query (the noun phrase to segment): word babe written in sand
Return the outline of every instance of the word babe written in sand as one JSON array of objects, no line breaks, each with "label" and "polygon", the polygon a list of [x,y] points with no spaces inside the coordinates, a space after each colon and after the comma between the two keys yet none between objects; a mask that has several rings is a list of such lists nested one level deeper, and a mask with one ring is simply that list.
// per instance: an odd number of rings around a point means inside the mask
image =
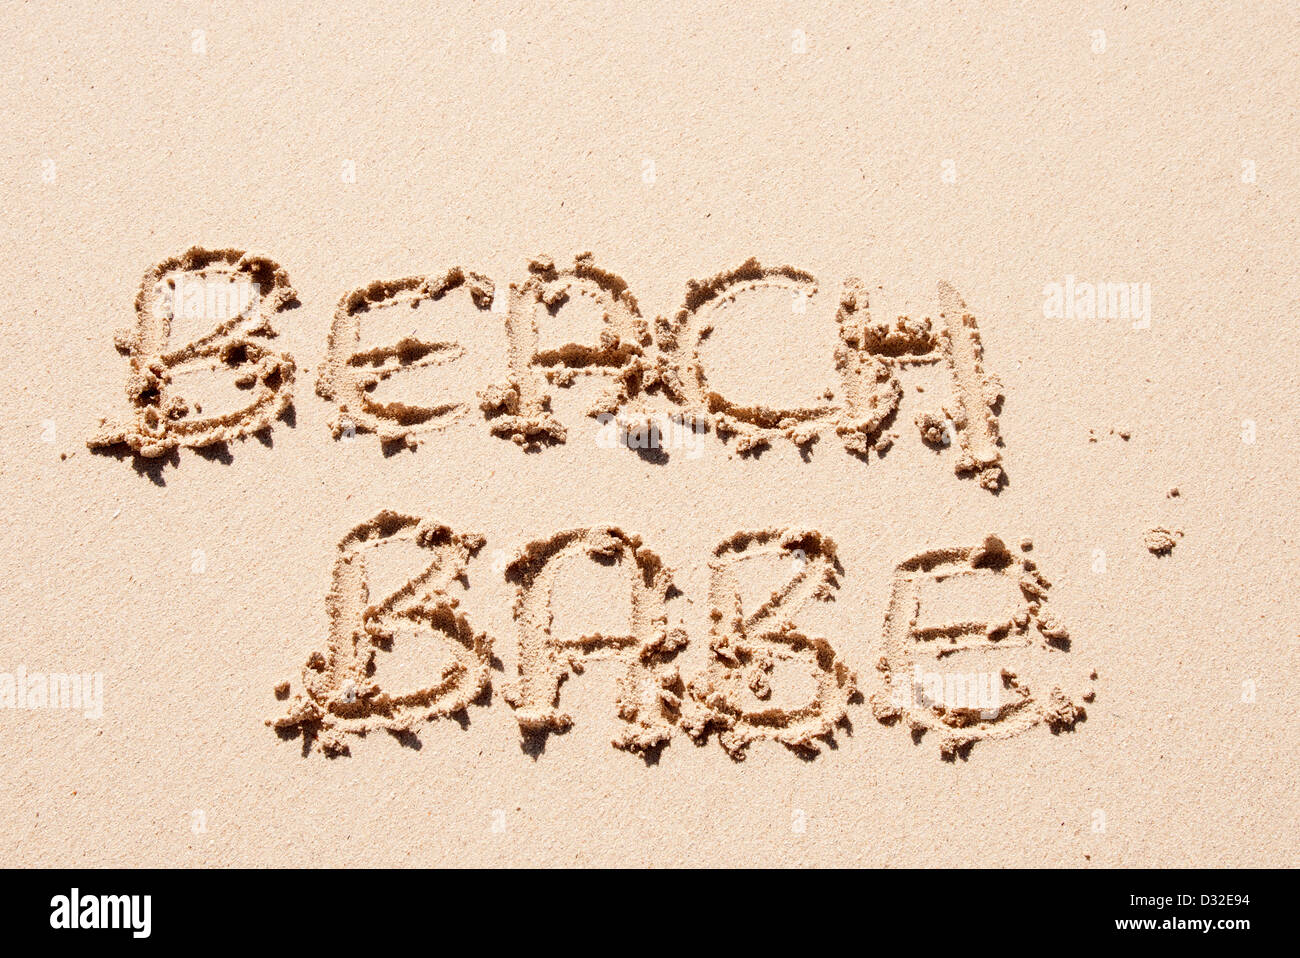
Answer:
[{"label": "word babe written in sand", "polygon": [[[1082,720],[1095,692],[1071,660],[1069,633],[1047,601],[1051,585],[1021,540],[1014,549],[995,533],[975,542],[901,553],[891,580],[887,613],[868,669],[845,661],[835,641],[801,625],[815,604],[834,600],[844,570],[834,541],[814,528],[743,529],[700,551],[708,570],[708,634],[691,636],[676,608],[674,573],[633,530],[594,523],[527,543],[496,571],[513,585],[517,669],[501,690],[526,740],[568,730],[576,721],[561,705],[563,683],[597,658],[618,662],[615,746],[651,758],[679,731],[699,743],[713,736],[734,760],[760,739],[815,753],[863,702],[880,723],[936,736],[945,758],[967,753],[976,741],[1011,737],[1040,726],[1063,733]],[[636,453],[666,460],[681,435],[689,447],[710,431],[744,457],[783,440],[801,448],[832,440],[861,460],[892,447],[904,378],[933,366],[946,386],[946,399],[914,420],[918,440],[953,456],[953,471],[995,494],[1004,482],[997,417],[1002,386],[986,372],[977,321],[953,288],[940,282],[937,317],[873,318],[864,284],[845,280],[833,304],[830,381],[803,399],[737,396],[708,361],[714,332],[751,310],[782,310],[826,322],[815,277],[792,266],[764,267],[753,260],[703,281],[690,281],[677,313],[647,322],[626,283],[583,254],[566,270],[541,257],[505,293],[470,269],[374,283],[343,295],[333,317],[315,393],[337,409],[330,428],[338,441],[373,432],[383,444],[414,448],[423,435],[472,419],[530,453],[567,441],[575,416],[594,419]],[[340,539],[326,605],[330,626],[327,647],[310,653],[297,692],[287,680],[274,690],[287,709],[267,723],[330,755],[347,754],[352,739],[377,729],[408,736],[423,722],[485,706],[499,664],[491,637],[468,621],[458,598],[485,537],[421,516],[385,511],[356,525]],[[271,429],[292,408],[296,360],[275,348],[278,320],[297,300],[284,269],[263,255],[194,248],[147,271],[137,297],[135,325],[115,338],[129,359],[127,419],[104,424],[88,446],[174,460],[179,449],[218,445]],[[603,632],[558,629],[555,602],[563,581],[603,572],[613,573],[627,612],[622,625]],[[443,658],[416,687],[390,687],[377,679],[376,659],[404,642],[436,649]],[[411,574],[395,588],[375,586],[369,570],[381,553],[411,555]],[[412,311],[441,306],[445,339],[412,330]],[[500,332],[500,366],[471,349],[484,332]],[[756,569],[771,587],[755,596],[745,583]],[[704,650],[688,667],[688,649]]]}]

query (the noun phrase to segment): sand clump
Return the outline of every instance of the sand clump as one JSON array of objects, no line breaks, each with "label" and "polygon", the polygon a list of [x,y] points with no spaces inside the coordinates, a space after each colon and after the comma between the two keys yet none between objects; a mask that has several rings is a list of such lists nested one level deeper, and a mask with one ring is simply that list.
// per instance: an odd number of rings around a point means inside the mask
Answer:
[{"label": "sand clump", "polygon": [[1164,527],[1154,527],[1145,531],[1142,536],[1142,543],[1148,551],[1157,556],[1166,556],[1170,554],[1183,536],[1183,531],[1176,529],[1171,529]]}]

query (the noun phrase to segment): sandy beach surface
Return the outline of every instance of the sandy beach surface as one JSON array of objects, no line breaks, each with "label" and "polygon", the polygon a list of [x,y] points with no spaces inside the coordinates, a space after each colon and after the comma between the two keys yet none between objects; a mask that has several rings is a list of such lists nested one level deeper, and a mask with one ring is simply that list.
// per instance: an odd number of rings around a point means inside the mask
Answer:
[{"label": "sandy beach surface", "polygon": [[7,134],[0,142],[0,515],[8,535],[0,557],[0,850],[21,866],[470,865],[1284,866],[1298,858],[1296,729],[1300,300],[1296,266],[1300,176],[1300,15],[1293,4],[682,4],[173,4],[12,4],[0,17]]}]

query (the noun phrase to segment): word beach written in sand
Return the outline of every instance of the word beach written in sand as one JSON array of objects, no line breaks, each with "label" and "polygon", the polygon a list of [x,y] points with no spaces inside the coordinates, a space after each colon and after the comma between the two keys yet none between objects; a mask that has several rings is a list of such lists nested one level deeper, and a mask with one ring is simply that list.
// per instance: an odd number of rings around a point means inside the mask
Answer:
[{"label": "word beach written in sand", "polygon": [[[494,434],[531,450],[566,441],[569,430],[559,412],[594,418],[633,449],[657,445],[662,434],[713,432],[745,454],[784,439],[804,448],[828,436],[859,457],[883,452],[899,437],[889,430],[899,409],[904,374],[931,365],[947,371],[949,400],[914,418],[922,441],[955,448],[954,470],[995,491],[1003,481],[997,414],[1001,385],[985,372],[977,321],[952,286],[939,283],[937,319],[872,316],[866,287],[855,278],[843,282],[832,311],[822,309],[817,280],[791,266],[763,267],[754,259],[704,281],[688,281],[684,303],[673,315],[646,320],[626,283],[584,254],[564,270],[545,257],[529,262],[527,278],[501,294],[485,275],[457,267],[438,275],[375,282],[344,295],[335,312],[315,390],[338,408],[331,424],[335,438],[373,432],[383,443],[415,447],[421,436],[476,414]],[[109,424],[88,441],[92,449],[125,446],[144,458],[216,445],[269,429],[293,405],[295,359],[275,347],[278,323],[297,298],[284,270],[268,258],[234,250],[192,249],[147,271],[137,297],[135,326],[115,337],[119,349],[129,357],[127,421]],[[741,395],[752,376],[728,377],[710,362],[710,342],[775,309],[801,318],[786,346],[798,357],[820,338],[827,346],[826,379],[783,396]],[[412,314],[444,306],[435,334],[415,330]],[[478,352],[466,340],[495,338],[497,347]]]}]

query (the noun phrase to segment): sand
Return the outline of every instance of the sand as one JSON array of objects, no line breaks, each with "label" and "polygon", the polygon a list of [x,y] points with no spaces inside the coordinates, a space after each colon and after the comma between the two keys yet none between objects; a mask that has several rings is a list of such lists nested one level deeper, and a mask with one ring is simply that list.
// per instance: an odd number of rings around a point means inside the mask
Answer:
[{"label": "sand", "polygon": [[1300,295],[1295,285],[1300,19],[1286,3],[1182,11],[1143,4],[813,7],[766,2],[653,8],[612,2],[542,13],[515,4],[276,6],[18,6],[4,13],[0,363],[0,506],[9,537],[0,561],[0,739],[4,857],[10,865],[1042,865],[1087,866],[1291,865],[1298,856],[1294,701],[1300,602],[1286,581],[1298,565]]}]

